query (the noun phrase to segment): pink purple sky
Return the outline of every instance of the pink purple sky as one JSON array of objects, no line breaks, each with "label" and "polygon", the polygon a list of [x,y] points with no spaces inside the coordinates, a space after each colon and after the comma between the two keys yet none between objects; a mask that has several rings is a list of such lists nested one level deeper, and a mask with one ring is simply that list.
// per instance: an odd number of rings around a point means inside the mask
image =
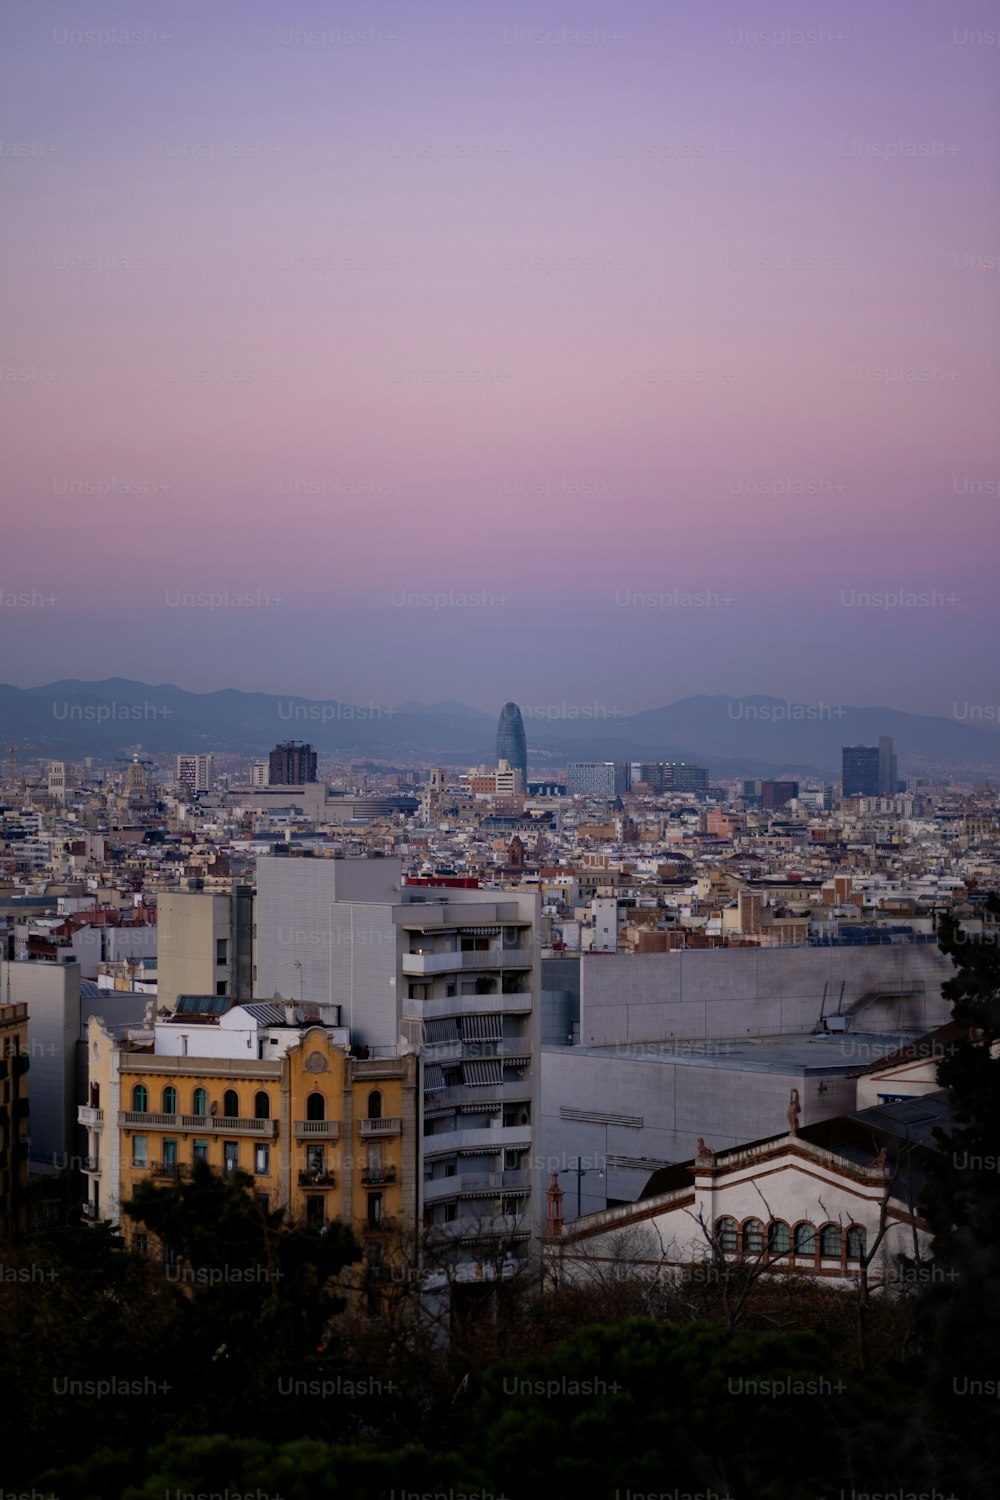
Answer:
[{"label": "pink purple sky", "polygon": [[1000,479],[998,440],[1000,7],[977,0],[839,5],[744,3],[490,4],[220,0],[75,4],[36,0],[5,7],[2,138],[6,335],[0,350],[5,467],[0,577],[0,679],[20,684],[121,675],[203,689],[231,686],[359,701],[601,702],[629,712],[697,692],[749,693],[950,713],[954,699],[996,703],[996,585]]}]

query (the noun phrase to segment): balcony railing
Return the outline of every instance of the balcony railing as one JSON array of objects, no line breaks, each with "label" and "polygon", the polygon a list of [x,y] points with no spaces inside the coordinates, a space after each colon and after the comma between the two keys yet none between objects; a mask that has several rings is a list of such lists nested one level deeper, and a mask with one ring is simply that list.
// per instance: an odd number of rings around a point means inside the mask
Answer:
[{"label": "balcony railing", "polygon": [[149,1162],[148,1167],[151,1177],[174,1180],[185,1174],[184,1164],[176,1162]]},{"label": "balcony railing", "polygon": [[307,1137],[334,1140],[339,1139],[340,1131],[340,1122],[331,1120],[295,1120],[294,1125],[294,1132],[297,1137]]},{"label": "balcony railing", "polygon": [[120,1127],[132,1130],[160,1130],[184,1133],[227,1135],[249,1135],[274,1138],[277,1128],[277,1121],[267,1118],[174,1114],[126,1110],[119,1112],[118,1121]]},{"label": "balcony railing", "polygon": [[516,969],[530,969],[533,964],[533,950],[529,948],[491,949],[481,951],[411,952],[402,954],[402,972],[409,977],[430,976],[450,972]]},{"label": "balcony railing", "polygon": [[88,1201],[84,1201],[81,1206],[82,1215],[87,1218],[97,1218],[97,1205]]},{"label": "balcony railing", "polygon": [[400,1133],[402,1126],[401,1117],[365,1117],[360,1120],[360,1132],[362,1139],[370,1137],[383,1137]]},{"label": "balcony railing", "polygon": [[429,1111],[465,1104],[495,1104],[498,1108],[501,1103],[522,1101],[527,1103],[531,1100],[532,1086],[530,1077],[522,1081],[479,1086],[471,1085],[455,1085],[443,1088],[426,1088],[424,1096],[424,1110]]},{"label": "balcony railing", "polygon": [[103,1126],[104,1118],[104,1110],[87,1106],[80,1106],[78,1110],[78,1123],[87,1127],[94,1128]]},{"label": "balcony railing", "polygon": [[331,1188],[335,1187],[335,1174],[331,1171],[315,1169],[303,1169],[298,1172],[298,1181],[301,1186]]},{"label": "balcony railing", "polygon": [[397,1178],[396,1167],[385,1167],[378,1169],[367,1169],[362,1172],[362,1183],[367,1186],[375,1186],[395,1183]]}]

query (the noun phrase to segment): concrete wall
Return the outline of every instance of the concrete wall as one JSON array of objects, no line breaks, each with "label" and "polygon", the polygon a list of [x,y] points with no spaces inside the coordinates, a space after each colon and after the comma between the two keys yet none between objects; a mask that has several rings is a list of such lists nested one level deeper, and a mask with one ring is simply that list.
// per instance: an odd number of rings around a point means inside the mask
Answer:
[{"label": "concrete wall", "polygon": [[[772,1135],[785,1127],[791,1088],[798,1088],[802,1106],[801,1124],[852,1111],[856,1106],[856,1082],[849,1075],[857,1065],[842,1059],[839,1072],[807,1072],[790,1060],[786,1066],[741,1069],[712,1063],[710,1055],[693,1061],[592,1054],[547,1048],[542,1053],[542,1112],[541,1151],[548,1167],[565,1169],[582,1156],[584,1165],[605,1170],[604,1181],[591,1171],[582,1179],[582,1212],[602,1210],[607,1201],[634,1201],[657,1165],[692,1159],[700,1135],[715,1151]],[[576,1177],[572,1175],[560,1179],[567,1195],[563,1210],[567,1219],[576,1216]],[[608,1162],[613,1157],[648,1158],[648,1166],[625,1167]]]},{"label": "concrete wall", "polygon": [[950,1018],[950,1005],[939,995],[942,982],[954,972],[950,961],[931,945],[861,948],[736,949],[581,958],[581,1040],[584,1045],[611,1045],[685,1038],[733,1038],[742,1036],[809,1032],[816,1026],[825,997],[825,1014],[835,1013],[841,1000],[845,1011],[868,990],[880,985],[924,987],[921,998],[882,1001],[864,1008],[859,1026],[866,1031],[929,1030]]},{"label": "concrete wall", "polygon": [[31,1159],[51,1166],[63,1164],[62,1157],[75,1154],[76,1133],[77,1042],[80,1034],[80,969],[78,964],[54,964],[30,961],[12,963],[0,962],[0,990],[5,1000],[28,1004],[28,1024],[30,1124],[29,1133]]}]

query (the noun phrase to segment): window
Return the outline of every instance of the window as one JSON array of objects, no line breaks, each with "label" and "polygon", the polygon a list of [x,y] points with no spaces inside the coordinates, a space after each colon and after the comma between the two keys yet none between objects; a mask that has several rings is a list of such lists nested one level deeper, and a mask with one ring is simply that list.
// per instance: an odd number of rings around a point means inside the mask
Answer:
[{"label": "window", "polygon": [[227,983],[225,980],[221,980],[216,983],[216,996],[225,996],[227,992]]},{"label": "window", "polygon": [[321,1121],[325,1119],[325,1100],[321,1093],[314,1092],[307,1097],[306,1118],[310,1121]]},{"label": "window", "polygon": [[216,962],[217,966],[225,966],[228,962],[228,939],[222,938],[216,940]]},{"label": "window", "polygon": [[207,1163],[208,1157],[208,1144],[207,1140],[198,1140],[196,1139],[193,1144],[193,1161],[196,1162],[202,1161]]},{"label": "window", "polygon": [[148,1111],[148,1092],[146,1087],[142,1084],[138,1084],[133,1087],[132,1094],[132,1111],[144,1113]]},{"label": "window", "polygon": [[255,1094],[254,1109],[255,1118],[260,1119],[268,1119],[270,1116],[270,1099],[268,1094],[264,1091],[260,1091]]},{"label": "window", "polygon": [[256,1193],[254,1196],[258,1207],[262,1213],[266,1214],[270,1212],[270,1197],[265,1191],[264,1193]]},{"label": "window", "polygon": [[771,1256],[785,1255],[789,1250],[791,1241],[788,1225],[780,1221],[774,1221],[768,1225],[768,1249]]},{"label": "window", "polygon": [[382,1097],[380,1091],[376,1090],[372,1090],[368,1096],[368,1118],[373,1119],[381,1119],[382,1115]]},{"label": "window", "polygon": [[796,1226],[794,1236],[794,1246],[796,1255],[813,1257],[815,1253],[816,1236],[814,1227],[807,1223],[801,1223]]},{"label": "window", "polygon": [[266,1144],[255,1144],[254,1171],[256,1175],[269,1175],[269,1146]]},{"label": "window", "polygon": [[148,1138],[144,1135],[137,1135],[132,1137],[132,1166],[138,1168],[146,1168],[148,1164]]},{"label": "window", "polygon": [[377,1241],[371,1241],[366,1246],[366,1257],[368,1268],[372,1270],[380,1268],[382,1260],[382,1245]]},{"label": "window", "polygon": [[381,1223],[383,1215],[382,1203],[384,1198],[381,1192],[368,1193],[367,1206],[367,1218],[368,1224],[373,1226]]},{"label": "window", "polygon": [[227,1089],[224,1094],[223,1111],[224,1117],[229,1118],[237,1118],[239,1115],[239,1101],[237,1092],[232,1089]]},{"label": "window", "polygon": [[763,1252],[765,1240],[763,1223],[757,1219],[748,1219],[743,1226],[743,1251],[749,1254],[759,1254]]},{"label": "window", "polygon": [[840,1227],[833,1224],[828,1224],[823,1226],[820,1232],[820,1250],[822,1258],[840,1258],[842,1237]]},{"label": "window", "polygon": [[194,1116],[202,1117],[207,1115],[208,1107],[208,1100],[207,1091],[200,1087],[195,1089],[193,1093],[192,1112]]},{"label": "window", "polygon": [[737,1249],[738,1237],[738,1228],[735,1220],[730,1217],[722,1217],[717,1221],[715,1233],[721,1249],[725,1253],[735,1253]]},{"label": "window", "polygon": [[168,1086],[163,1090],[162,1107],[163,1114],[174,1115],[177,1113],[177,1089],[173,1086]]},{"label": "window", "polygon": [[383,1167],[382,1158],[382,1142],[368,1143],[367,1150],[367,1171],[370,1176],[377,1179],[381,1176]]},{"label": "window", "polygon": [[863,1259],[867,1252],[867,1236],[865,1227],[855,1225],[850,1227],[847,1232],[847,1260],[858,1261]]},{"label": "window", "polygon": [[145,1233],[139,1232],[134,1235],[133,1242],[133,1246],[134,1250],[137,1255],[146,1255],[148,1248],[148,1239]]},{"label": "window", "polygon": [[308,1228],[315,1229],[321,1229],[325,1223],[324,1208],[324,1198],[320,1195],[311,1195],[306,1197],[306,1223]]},{"label": "window", "polygon": [[324,1147],[317,1145],[306,1145],[306,1169],[308,1173],[320,1175],[324,1172]]},{"label": "window", "polygon": [[239,1170],[239,1153],[238,1142],[230,1142],[228,1141],[224,1143],[224,1171],[225,1175],[231,1175],[235,1173]]}]

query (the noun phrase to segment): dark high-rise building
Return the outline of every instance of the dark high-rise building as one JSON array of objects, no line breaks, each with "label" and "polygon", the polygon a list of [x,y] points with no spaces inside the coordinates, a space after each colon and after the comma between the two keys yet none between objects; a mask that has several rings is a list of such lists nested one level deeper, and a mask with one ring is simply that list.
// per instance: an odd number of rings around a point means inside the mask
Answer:
[{"label": "dark high-rise building", "polygon": [[863,746],[842,747],[842,792],[845,797],[854,795],[875,796],[879,795],[880,759],[879,747]]},{"label": "dark high-rise building", "polygon": [[288,740],[276,746],[269,755],[269,785],[298,786],[317,782],[317,755],[310,745]]},{"label": "dark high-rise building", "polygon": [[689,763],[664,762],[662,766],[664,792],[672,791],[694,793],[706,793],[708,788],[708,772],[707,768]]},{"label": "dark high-rise building", "polygon": [[799,783],[795,781],[764,780],[761,784],[761,805],[764,810],[777,810],[787,806],[788,802],[799,795]]},{"label": "dark high-rise building", "polygon": [[528,787],[526,734],[520,709],[516,703],[509,702],[504,705],[499,718],[496,739],[496,753],[497,761],[506,760],[512,769],[522,771],[522,787]]},{"label": "dark high-rise building", "polygon": [[897,789],[897,759],[893,749],[893,740],[891,736],[884,736],[879,739],[878,753],[879,761],[879,794],[885,796],[895,796]]}]

